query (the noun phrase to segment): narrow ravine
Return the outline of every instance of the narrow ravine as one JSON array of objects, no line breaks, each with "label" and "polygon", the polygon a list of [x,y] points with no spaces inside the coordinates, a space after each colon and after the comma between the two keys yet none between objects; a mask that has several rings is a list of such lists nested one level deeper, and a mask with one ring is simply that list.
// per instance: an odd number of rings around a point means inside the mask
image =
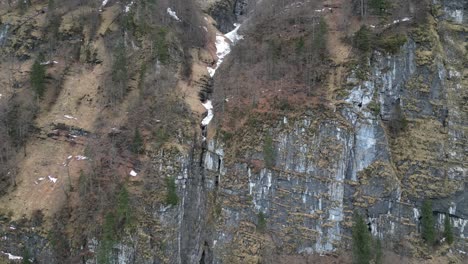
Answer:
[{"label": "narrow ravine", "polygon": [[[217,33],[215,45],[216,47],[217,63],[212,67],[207,67],[208,72],[211,78],[213,78],[217,70],[221,65],[227,56],[231,51],[231,47],[235,45],[238,41],[243,39],[243,36],[238,34],[241,24],[234,24],[235,28],[230,32],[224,35]],[[206,141],[207,133],[207,127],[212,120],[214,116],[214,108],[212,102],[209,98],[205,98],[205,99],[201,101],[203,107],[207,110],[206,115],[201,122],[202,136],[203,141]]]}]

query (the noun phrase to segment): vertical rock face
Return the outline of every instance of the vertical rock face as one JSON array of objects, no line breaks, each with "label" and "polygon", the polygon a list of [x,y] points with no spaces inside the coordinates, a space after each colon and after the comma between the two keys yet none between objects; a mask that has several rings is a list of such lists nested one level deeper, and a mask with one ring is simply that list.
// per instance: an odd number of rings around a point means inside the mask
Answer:
[{"label": "vertical rock face", "polygon": [[[373,236],[382,239],[385,246],[405,254],[412,249],[402,249],[401,242],[412,239],[420,230],[421,202],[431,198],[438,229],[442,231],[446,214],[451,219],[457,240],[455,247],[459,252],[468,252],[466,241],[468,234],[468,194],[466,190],[467,100],[466,40],[467,2],[462,0],[434,0],[433,4],[443,12],[430,18],[428,23],[412,31],[407,41],[395,55],[374,51],[368,63],[370,75],[361,81],[352,70],[346,79],[349,90],[336,109],[318,108],[275,119],[258,112],[241,132],[229,138],[217,136],[201,147],[198,140],[180,142],[179,146],[149,154],[150,168],[145,179],[135,187],[140,191],[134,210],[140,220],[136,229],[126,233],[112,249],[111,263],[256,263],[260,261],[270,263],[271,252],[282,255],[324,253],[350,248],[353,211],[364,215]],[[36,250],[32,253],[39,262],[57,263],[45,238],[28,233],[28,239],[10,235],[9,230],[1,230],[6,236],[0,240],[1,248],[14,253],[19,241],[28,241]],[[221,31],[230,31],[238,16],[242,16],[248,1],[227,0],[218,2],[211,11]],[[175,181],[178,200],[177,205],[165,205],[165,178]],[[91,238],[79,249],[96,255],[101,241]],[[0,28],[0,47],[6,40],[8,28],[7,24]],[[96,257],[90,257],[85,263],[97,263]]]},{"label": "vertical rock face", "polygon": [[[292,120],[285,119],[260,127],[250,127],[232,141],[245,146],[234,161],[230,155],[229,142],[209,142],[212,150],[205,158],[206,167],[214,177],[220,178],[217,194],[222,200],[222,209],[218,219],[214,246],[215,262],[220,263],[235,255],[242,259],[254,259],[273,244],[279,254],[318,253],[333,251],[341,247],[349,247],[352,212],[356,210],[365,215],[372,235],[385,240],[386,246],[396,248],[401,240],[419,232],[421,203],[425,198],[433,201],[433,214],[438,220],[438,229],[443,230],[444,215],[449,213],[458,241],[457,248],[462,252],[466,252],[467,223],[466,160],[467,115],[463,100],[466,100],[466,73],[463,51],[456,53],[467,34],[461,29],[448,30],[449,25],[466,24],[466,3],[462,1],[443,1],[436,3],[444,10],[443,15],[430,19],[428,28],[415,30],[397,54],[391,55],[375,52],[370,62],[370,77],[366,80],[358,82],[352,73],[347,82],[354,86],[344,101],[349,102],[335,113],[310,112]],[[266,135],[272,135],[275,155],[273,166],[258,166],[267,160],[261,150]],[[260,214],[266,217],[266,233],[258,232]],[[425,54],[431,57],[430,63],[424,59]],[[429,37],[430,41],[421,38],[421,34]]]}]

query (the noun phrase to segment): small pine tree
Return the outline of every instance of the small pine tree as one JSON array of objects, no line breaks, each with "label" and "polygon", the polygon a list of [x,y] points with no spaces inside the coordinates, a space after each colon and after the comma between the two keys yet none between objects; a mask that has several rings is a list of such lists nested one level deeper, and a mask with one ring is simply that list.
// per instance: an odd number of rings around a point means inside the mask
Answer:
[{"label": "small pine tree", "polygon": [[137,127],[135,130],[133,140],[131,147],[131,151],[136,154],[140,154],[142,153],[144,148],[143,149],[144,142],[143,144],[143,139]]},{"label": "small pine tree", "polygon": [[257,216],[258,219],[257,230],[258,231],[262,233],[265,231],[267,222],[265,216],[266,215],[262,212],[259,212]]},{"label": "small pine tree", "polygon": [[432,202],[428,200],[427,200],[423,202],[421,217],[422,217],[421,221],[422,223],[422,236],[426,243],[431,246],[434,244],[435,238],[434,222],[432,208]]},{"label": "small pine tree", "polygon": [[263,153],[265,165],[268,168],[272,168],[275,164],[276,155],[275,150],[273,144],[273,140],[271,136],[269,135],[267,135],[264,140]]},{"label": "small pine tree", "polygon": [[449,214],[447,214],[445,215],[444,226],[444,237],[445,237],[447,242],[449,245],[453,243],[454,242],[454,238],[451,221],[450,220]]},{"label": "small pine tree", "polygon": [[369,3],[370,8],[374,10],[377,14],[382,15],[384,14],[386,10],[390,8],[391,6],[390,2],[387,0],[370,0]]},{"label": "small pine tree", "polygon": [[371,32],[365,25],[361,27],[359,31],[357,31],[354,37],[354,45],[360,50],[365,53],[369,53],[371,50]]},{"label": "small pine tree", "polygon": [[129,194],[125,186],[123,186],[118,195],[117,213],[118,221],[124,225],[128,223],[130,219],[130,209]]},{"label": "small pine tree", "polygon": [[30,82],[32,87],[36,93],[36,95],[40,98],[42,98],[44,94],[46,89],[45,84],[45,73],[46,73],[44,65],[41,65],[41,61],[43,60],[43,56],[41,54],[35,61],[31,69],[30,78]]},{"label": "small pine tree", "polygon": [[381,264],[383,261],[383,256],[382,245],[381,240],[377,238],[375,242],[374,263],[377,264]]},{"label": "small pine tree", "polygon": [[178,203],[179,198],[178,198],[176,190],[176,186],[174,178],[170,177],[166,180],[167,189],[166,200],[166,204],[171,205],[177,205]]},{"label": "small pine tree", "polygon": [[355,213],[353,217],[354,225],[352,229],[353,253],[353,263],[360,264],[366,264],[370,262],[371,258],[371,236],[369,232],[368,228],[362,216],[357,213]]},{"label": "small pine tree", "polygon": [[111,103],[116,103],[120,100],[123,99],[127,92],[128,78],[128,65],[127,52],[124,40],[123,39],[118,41],[117,45],[114,48],[113,54],[112,75],[112,80],[114,83],[113,87],[109,87],[109,92]]}]

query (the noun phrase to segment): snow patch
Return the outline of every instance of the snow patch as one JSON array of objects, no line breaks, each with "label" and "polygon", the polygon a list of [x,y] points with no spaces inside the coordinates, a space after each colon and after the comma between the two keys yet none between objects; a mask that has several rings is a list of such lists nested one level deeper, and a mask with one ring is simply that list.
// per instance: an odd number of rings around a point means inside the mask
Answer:
[{"label": "snow patch", "polygon": [[[235,45],[238,41],[243,39],[243,36],[238,34],[238,31],[241,26],[240,24],[235,24],[234,23],[235,29],[228,33],[224,35],[217,35],[215,44],[217,52],[216,53],[218,59],[216,64],[215,67],[209,67],[207,68],[209,73],[211,77],[213,77],[216,71],[222,63],[223,62],[225,57],[231,52],[231,45]],[[230,42],[226,41],[227,38]]]},{"label": "snow patch", "polygon": [[125,6],[124,11],[126,13],[128,13],[130,11],[131,7],[134,3],[134,1],[132,1],[127,5]]},{"label": "snow patch", "polygon": [[76,120],[78,119],[70,115],[64,115],[64,117],[68,119],[72,119]]},{"label": "snow patch", "polygon": [[55,178],[49,175],[48,178],[51,182],[56,183],[58,179],[59,178]]},{"label": "snow patch", "polygon": [[76,157],[76,160],[87,160],[88,158],[88,157],[80,155],[74,157]]},{"label": "snow patch", "polygon": [[102,12],[103,8],[107,5],[108,1],[109,0],[103,0],[100,9],[99,7],[99,12]]},{"label": "snow patch", "polygon": [[231,51],[229,43],[226,41],[226,37],[222,35],[218,35],[217,37],[216,35],[216,41],[215,43],[217,52],[216,53],[216,54],[218,58],[217,62],[214,68],[210,67],[208,67],[208,71],[211,77],[213,77],[216,71],[222,63],[224,59],[230,52]]},{"label": "snow patch", "polygon": [[463,10],[453,10],[446,8],[444,10],[447,15],[453,19],[453,21],[459,24],[462,24],[463,22]]},{"label": "snow patch", "polygon": [[2,254],[7,255],[9,260],[22,260],[23,258],[24,257],[12,255],[11,253],[7,253],[2,251]]},{"label": "snow patch", "polygon": [[39,63],[41,64],[39,65],[45,65],[54,64],[58,64],[58,62],[54,60],[55,61],[49,61],[51,60],[44,62]]},{"label": "snow patch", "polygon": [[203,102],[202,104],[207,111],[207,116],[203,119],[201,124],[202,126],[206,126],[210,123],[214,116],[213,111],[213,106],[211,100],[207,100],[204,104]]},{"label": "snow patch", "polygon": [[174,12],[171,8],[167,8],[167,13],[173,18],[177,21],[180,21],[179,17],[177,16],[175,10]]},{"label": "snow patch", "polygon": [[129,174],[134,177],[138,176],[137,175],[137,171],[136,173],[134,170],[131,170]]},{"label": "snow patch", "polygon": [[224,36],[227,38],[234,44],[238,41],[243,39],[244,38],[243,36],[238,34],[238,31],[241,25],[242,24],[235,24],[234,23],[235,29],[230,32],[229,32]]}]

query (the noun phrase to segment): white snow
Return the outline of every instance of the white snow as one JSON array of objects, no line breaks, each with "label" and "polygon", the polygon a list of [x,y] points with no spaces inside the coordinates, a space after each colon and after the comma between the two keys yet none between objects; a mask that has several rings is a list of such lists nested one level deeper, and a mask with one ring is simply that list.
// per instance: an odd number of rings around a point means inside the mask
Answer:
[{"label": "white snow", "polygon": [[[216,64],[215,67],[207,67],[209,73],[211,77],[213,77],[216,71],[222,63],[223,62],[225,57],[231,52],[231,45],[235,45],[238,41],[243,39],[243,36],[238,34],[238,31],[241,25],[239,24],[234,24],[235,28],[235,29],[230,32],[229,32],[224,35],[217,35],[215,44],[217,52],[216,53],[218,59]],[[225,40],[229,40],[229,42],[227,41]]]},{"label": "white snow", "polygon": [[131,176],[136,177],[137,175],[137,173],[133,170],[131,170],[130,173]]},{"label": "white snow", "polygon": [[3,254],[8,256],[8,259],[11,260],[22,260],[23,258],[24,257],[12,255],[11,253],[7,253],[2,251]]},{"label": "white snow", "polygon": [[58,179],[59,178],[55,178],[49,175],[48,178],[51,182],[56,183]]},{"label": "white snow", "polygon": [[179,17],[177,16],[175,10],[174,12],[171,8],[167,8],[167,13],[173,18],[178,21],[180,21]]},{"label": "white snow", "polygon": [[88,157],[80,155],[74,157],[76,157],[76,160],[87,160],[88,158]]},{"label": "white snow", "polygon": [[134,3],[134,1],[131,2],[127,5],[125,7],[124,12],[127,13],[129,12],[131,7]]},{"label": "white snow", "polygon": [[207,100],[204,104],[203,102],[202,104],[208,112],[206,117],[202,120],[202,126],[206,126],[210,123],[213,118],[214,114],[213,113],[213,106],[211,100]]},{"label": "white snow", "polygon": [[39,63],[41,64],[39,65],[45,65],[54,64],[58,64],[58,62],[54,60],[55,61],[49,61],[51,60],[44,62]]},{"label": "white snow", "polygon": [[73,156],[72,157],[71,155],[67,157],[67,160],[71,159]]},{"label": "white snow", "polygon": [[8,227],[12,230],[16,230],[16,227],[12,226]]},{"label": "white snow", "polygon": [[64,115],[64,117],[68,119],[72,119],[76,120],[78,119],[70,115]]},{"label": "white snow", "polygon": [[208,71],[211,77],[213,77],[216,71],[222,63],[224,59],[224,57],[228,55],[231,51],[229,43],[226,41],[226,37],[222,35],[218,35],[217,37],[216,35],[216,41],[215,43],[217,51],[216,54],[218,58],[217,62],[214,68],[210,67],[208,67]]},{"label": "white snow", "polygon": [[234,24],[235,28],[235,29],[230,32],[229,32],[224,36],[227,38],[234,44],[238,41],[243,39],[243,36],[238,34],[238,31],[241,25],[239,24]]},{"label": "white snow", "polygon": [[100,9],[99,7],[99,12],[102,12],[102,10],[106,5],[108,2],[108,0],[103,0]]},{"label": "white snow", "polygon": [[41,177],[37,180],[42,181],[46,178],[42,177]]}]

